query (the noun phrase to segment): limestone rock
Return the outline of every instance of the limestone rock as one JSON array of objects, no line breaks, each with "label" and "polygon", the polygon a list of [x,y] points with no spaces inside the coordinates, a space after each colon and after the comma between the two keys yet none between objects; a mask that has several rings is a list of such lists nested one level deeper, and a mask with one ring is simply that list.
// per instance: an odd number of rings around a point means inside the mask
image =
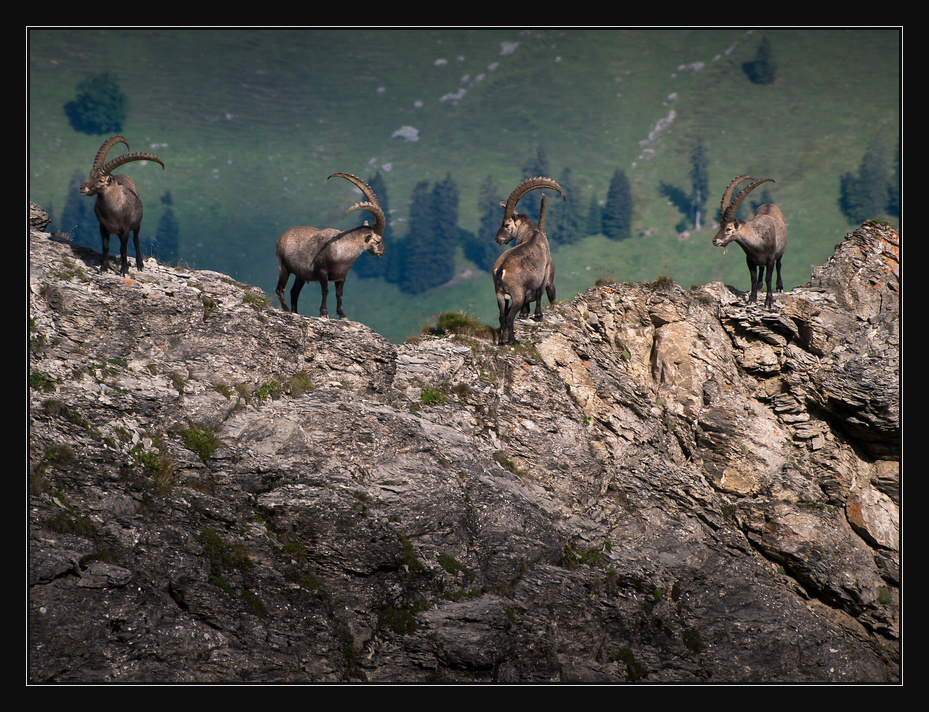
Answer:
[{"label": "limestone rock", "polygon": [[273,307],[261,291],[213,272],[174,270],[148,259],[143,272],[98,274],[98,254],[44,234],[40,219],[29,236],[29,678],[31,682],[226,682],[884,682],[900,680],[900,582],[899,237],[887,225],[867,223],[849,235],[805,286],[777,297],[774,312],[745,303],[744,295],[718,282],[686,291],[674,284],[615,284],[594,288],[519,325],[521,345],[503,348],[473,335],[428,337],[395,346],[358,322],[293,315]]}]

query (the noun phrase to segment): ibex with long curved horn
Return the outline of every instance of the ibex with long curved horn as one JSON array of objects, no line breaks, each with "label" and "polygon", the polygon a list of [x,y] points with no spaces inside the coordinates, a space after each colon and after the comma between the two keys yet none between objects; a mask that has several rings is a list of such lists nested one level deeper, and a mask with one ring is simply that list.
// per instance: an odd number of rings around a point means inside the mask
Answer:
[{"label": "ibex with long curved horn", "polygon": [[[517,343],[514,332],[515,317],[529,302],[539,300],[546,289],[550,272],[554,273],[548,241],[544,233],[534,221],[526,215],[516,211],[516,205],[521,197],[532,190],[547,188],[559,192],[564,200],[565,192],[554,180],[542,177],[526,179],[516,187],[505,203],[503,220],[494,240],[501,246],[515,239],[517,245],[500,255],[493,268],[493,277],[499,312],[498,344],[503,344],[505,335],[509,344]],[[537,314],[541,317],[540,304],[537,304]]]},{"label": "ibex with long curved horn", "polygon": [[[781,211],[775,204],[762,204],[749,222],[735,217],[741,203],[748,194],[758,186],[766,182],[774,182],[771,178],[753,179],[747,175],[735,177],[723,194],[720,211],[720,228],[713,240],[714,246],[725,246],[734,241],[738,243],[745,253],[751,280],[751,292],[748,303],[756,303],[758,290],[763,279],[767,288],[765,307],[769,309],[773,308],[772,277],[775,267],[777,271],[776,290],[782,293],[781,262],[787,243],[787,228]],[[746,179],[752,181],[730,201],[736,187]]]},{"label": "ibex with long curved horn", "polygon": [[[556,289],[554,284],[555,272],[555,265],[553,259],[550,254],[548,262],[547,277],[544,290],[547,295],[549,300],[549,304],[553,304],[556,298]],[[528,316],[531,310],[530,306],[533,300],[536,302],[533,318],[537,321],[543,319],[542,308],[542,294],[538,293],[537,299],[530,299],[524,305],[519,315],[524,318]],[[538,223],[538,227],[541,232],[545,233],[546,196],[543,194],[540,200],[540,210]],[[501,203],[501,208],[506,204]]]},{"label": "ibex with long curved horn", "polygon": [[292,272],[295,278],[291,293],[291,305],[289,310],[296,313],[299,293],[307,281],[319,281],[321,286],[322,300],[319,312],[320,316],[327,317],[328,282],[334,282],[336,287],[337,311],[339,318],[346,318],[342,305],[344,281],[352,266],[365,250],[378,258],[384,254],[383,234],[386,227],[386,218],[374,192],[362,179],[347,173],[334,173],[328,177],[340,176],[356,185],[364,195],[367,201],[357,203],[349,208],[342,217],[356,210],[366,210],[374,216],[374,226],[368,226],[367,222],[360,226],[344,231],[334,228],[294,227],[285,232],[277,242],[276,252],[279,263],[279,277],[276,293],[284,310],[288,310],[283,291]]},{"label": "ibex with long curved horn", "polygon": [[143,213],[143,206],[133,180],[126,174],[111,175],[113,170],[131,161],[153,161],[164,167],[162,160],[154,154],[139,152],[124,154],[105,163],[107,154],[116,143],[123,143],[129,150],[129,144],[123,136],[115,135],[105,141],[97,153],[89,176],[80,186],[81,195],[96,196],[94,211],[99,222],[102,241],[102,256],[101,273],[108,269],[109,240],[111,234],[119,236],[121,244],[121,274],[125,276],[128,272],[128,242],[131,231],[133,235],[138,270],[143,271],[143,260],[140,248],[139,234]]}]

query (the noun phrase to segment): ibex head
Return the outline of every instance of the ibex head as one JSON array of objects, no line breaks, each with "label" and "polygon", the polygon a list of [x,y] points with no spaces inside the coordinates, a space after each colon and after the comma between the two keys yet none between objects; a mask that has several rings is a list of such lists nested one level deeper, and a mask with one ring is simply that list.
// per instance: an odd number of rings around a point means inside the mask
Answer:
[{"label": "ibex head", "polygon": [[526,216],[516,212],[516,203],[527,193],[536,189],[546,188],[554,190],[561,194],[563,199],[566,199],[564,191],[557,182],[549,178],[541,177],[525,179],[515,188],[503,205],[504,209],[503,221],[495,237],[495,242],[499,245],[507,244],[518,235],[521,225]]},{"label": "ibex head", "polygon": [[81,195],[92,196],[104,191],[114,180],[110,174],[115,169],[129,162],[141,160],[148,160],[158,163],[164,168],[164,164],[160,158],[154,154],[139,152],[124,154],[104,164],[108,152],[116,143],[123,143],[129,150],[129,145],[126,139],[118,134],[106,140],[97,153],[89,176],[80,186]]},{"label": "ibex head", "polygon": [[354,230],[367,230],[364,240],[366,245],[366,251],[377,257],[381,257],[386,252],[382,237],[386,227],[386,219],[375,193],[365,181],[351,174],[339,172],[332,174],[329,178],[336,176],[344,178],[358,187],[366,197],[367,201],[357,203],[351,207],[344,213],[343,217],[356,210],[368,210],[374,217],[374,225],[369,227],[367,221]]},{"label": "ibex head", "polygon": [[[713,239],[713,244],[718,247],[727,245],[738,237],[742,222],[735,217],[741,203],[748,194],[755,188],[765,182],[774,182],[771,178],[753,179],[746,174],[733,179],[723,194],[720,210],[720,227]],[[736,187],[746,179],[751,179],[750,183],[738,193],[735,199],[731,200],[732,195]]]}]

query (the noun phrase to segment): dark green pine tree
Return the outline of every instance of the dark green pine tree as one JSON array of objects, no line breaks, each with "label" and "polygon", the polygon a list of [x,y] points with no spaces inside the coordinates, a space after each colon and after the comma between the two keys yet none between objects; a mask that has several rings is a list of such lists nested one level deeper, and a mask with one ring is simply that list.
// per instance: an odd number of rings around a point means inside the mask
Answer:
[{"label": "dark green pine tree", "polygon": [[87,175],[76,171],[72,176],[70,184],[74,188],[68,191],[65,203],[59,221],[60,231],[69,235],[74,243],[97,250],[101,250],[101,239],[98,221],[94,213],[94,206],[96,199],[81,195],[78,188]]},{"label": "dark green pine tree", "polygon": [[[389,210],[389,197],[386,183],[380,171],[366,181],[374,192],[385,215],[386,223],[383,238],[385,249],[385,255],[379,258],[365,253],[356,261],[352,268],[352,273],[359,278],[384,278],[388,271],[389,255],[395,243]],[[366,213],[359,211],[354,215],[361,215]],[[369,225],[372,217],[368,215]],[[359,196],[359,200],[364,200],[363,196]]]},{"label": "dark green pine tree", "polygon": [[522,172],[523,179],[540,176],[547,177],[549,170],[549,161],[545,149],[541,145],[536,147],[536,151],[535,155],[529,157],[523,167]]},{"label": "dark green pine tree", "polygon": [[626,175],[623,171],[616,169],[610,183],[603,212],[602,225],[603,234],[610,239],[617,240],[626,239],[632,235],[632,197],[630,184]]},{"label": "dark green pine tree", "polygon": [[385,245],[385,254],[381,259],[386,261],[386,270],[383,278],[389,283],[399,285],[403,280],[406,266],[407,252],[407,237],[402,238],[395,237],[389,249]]},{"label": "dark green pine tree", "polygon": [[761,42],[757,51],[754,61],[744,63],[743,68],[750,81],[755,84],[762,85],[767,85],[773,83],[776,75],[776,65],[771,50],[769,41],[767,37],[762,37]]},{"label": "dark green pine tree", "polygon": [[565,199],[561,200],[560,195],[549,196],[546,220],[546,234],[552,244],[573,244],[584,237],[584,225],[586,217],[582,208],[580,190],[575,186],[572,173],[570,168],[565,168],[559,177],[557,181],[565,192]]},{"label": "dark green pine tree", "polygon": [[495,243],[495,237],[502,220],[503,210],[500,206],[501,198],[499,189],[494,183],[492,178],[489,174],[481,184],[479,195],[479,204],[480,220],[477,235],[469,235],[463,245],[465,257],[471,261],[480,269],[490,272],[503,249]]},{"label": "dark green pine tree", "polygon": [[595,195],[592,194],[589,202],[586,220],[585,231],[585,235],[597,235],[602,233],[603,217],[603,211]]},{"label": "dark green pine tree", "polygon": [[179,251],[180,235],[179,223],[172,209],[168,207],[160,218],[154,237],[150,238],[147,252],[161,263],[174,265],[178,264],[180,255]]},{"label": "dark green pine tree", "polygon": [[691,156],[691,169],[690,173],[691,183],[691,192],[690,199],[694,229],[700,231],[705,207],[709,191],[709,182],[707,160],[703,142],[701,137],[697,142]]},{"label": "dark green pine tree", "polygon": [[437,182],[431,192],[426,181],[422,181],[415,186],[410,210],[410,227],[405,243],[404,267],[399,284],[402,291],[412,294],[419,294],[445,283],[453,277],[455,254],[457,247],[457,217],[458,193],[454,183],[449,176],[443,181]]},{"label": "dark green pine tree", "polygon": [[[545,149],[541,146],[537,146],[535,155],[528,159],[522,170],[522,180],[534,177],[549,177],[549,161]],[[532,191],[522,197],[517,207],[518,211],[530,216],[534,221],[538,218],[541,196],[541,191]]]},{"label": "dark green pine tree", "polygon": [[449,263],[454,269],[454,250],[458,234],[458,212],[459,194],[457,186],[448,173],[445,179],[434,184],[430,201],[430,222],[437,242],[444,246],[451,246],[452,250],[439,250],[444,254],[451,253]]},{"label": "dark green pine tree", "polygon": [[170,191],[166,191],[161,198],[161,203],[166,207],[155,229],[142,229],[143,254],[153,257],[160,262],[166,264],[178,264],[179,258],[179,252],[180,232],[179,223],[172,209],[173,201]]},{"label": "dark green pine tree", "polygon": [[892,177],[890,182],[889,191],[888,215],[899,218],[900,214],[900,184],[901,180],[900,169],[900,145],[898,140],[897,147],[893,158]]},{"label": "dark green pine tree", "polygon": [[879,134],[873,137],[861,162],[857,175],[847,172],[840,177],[840,209],[852,224],[886,216],[892,199],[889,161],[882,136]]}]

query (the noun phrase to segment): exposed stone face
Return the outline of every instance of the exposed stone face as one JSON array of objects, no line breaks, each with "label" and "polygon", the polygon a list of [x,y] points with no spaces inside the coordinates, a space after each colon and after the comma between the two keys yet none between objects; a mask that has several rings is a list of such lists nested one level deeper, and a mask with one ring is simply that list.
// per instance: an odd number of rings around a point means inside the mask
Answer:
[{"label": "exposed stone face", "polygon": [[397,347],[359,323],[294,315],[272,307],[261,291],[211,272],[185,272],[149,262],[127,279],[95,272],[100,255],[35,231],[30,236],[29,681],[545,681],[878,682],[899,680],[899,238],[886,226],[868,223],[848,235],[808,285],[777,297],[775,311],[745,304],[745,295],[716,282],[687,292],[672,284],[615,284],[598,287],[519,325],[520,347],[499,347],[477,337],[428,337]]}]

